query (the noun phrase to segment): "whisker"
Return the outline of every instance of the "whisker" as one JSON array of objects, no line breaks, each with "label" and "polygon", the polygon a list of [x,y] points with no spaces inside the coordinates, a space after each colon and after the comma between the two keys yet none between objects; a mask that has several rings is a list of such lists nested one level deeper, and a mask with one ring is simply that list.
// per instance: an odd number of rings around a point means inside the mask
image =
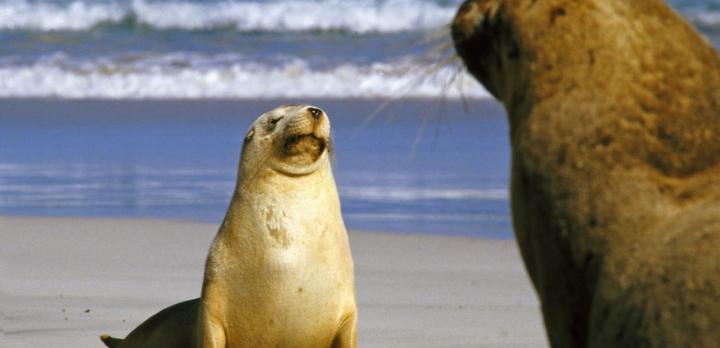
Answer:
[{"label": "whisker", "polygon": [[[454,59],[454,57],[449,57],[438,62],[434,63],[419,73],[412,79],[398,89],[403,91],[380,104],[375,110],[366,117],[353,133],[352,137],[357,137],[361,131],[367,128],[370,123],[375,120],[380,113],[387,108],[387,106],[396,101],[407,96],[408,94],[412,92],[414,86],[421,85],[430,78]],[[409,65],[411,63],[405,63]],[[408,68],[409,71],[412,68]]]},{"label": "whisker", "polygon": [[456,75],[457,73],[459,75],[458,82],[456,85],[457,86],[461,101],[463,109],[466,114],[470,114],[468,101],[465,95],[464,86],[464,81],[465,73],[464,75],[465,70],[463,66],[459,66],[456,71]]},{"label": "whisker", "polygon": [[[437,108],[432,107],[430,112],[441,118],[443,124],[450,128],[450,123],[445,114],[450,91],[458,91],[464,112],[469,113],[469,105],[466,92],[463,88],[464,69],[460,58],[453,49],[453,45],[450,39],[450,25],[448,24],[433,30],[413,41],[408,45],[423,47],[424,52],[416,55],[411,59],[399,60],[395,62],[396,72],[409,78],[391,91],[388,98],[380,103],[372,112],[367,115],[357,127],[351,136],[356,137],[374,121],[393,103],[403,99],[409,94],[422,88],[431,80],[433,84],[441,86],[440,102]],[[413,142],[413,154],[425,133],[430,114],[425,114]],[[436,139],[439,131],[439,126],[435,135]]]},{"label": "whisker", "polygon": [[419,126],[414,139],[411,150],[410,159],[414,159],[415,158],[417,153],[417,149],[424,133],[427,123],[430,117],[430,112],[426,112],[423,117],[420,126]]}]

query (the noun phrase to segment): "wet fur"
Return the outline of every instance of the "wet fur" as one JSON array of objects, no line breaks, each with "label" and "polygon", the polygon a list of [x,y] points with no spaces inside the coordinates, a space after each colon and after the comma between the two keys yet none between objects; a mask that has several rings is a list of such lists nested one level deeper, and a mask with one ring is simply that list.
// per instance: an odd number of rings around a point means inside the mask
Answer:
[{"label": "wet fur", "polygon": [[720,58],[715,50],[665,4],[658,0],[514,0],[465,1],[452,23],[455,48],[472,74],[505,106],[510,123],[512,151],[512,213],[515,232],[527,269],[540,298],[548,336],[553,347],[713,347],[720,343],[720,176]]}]

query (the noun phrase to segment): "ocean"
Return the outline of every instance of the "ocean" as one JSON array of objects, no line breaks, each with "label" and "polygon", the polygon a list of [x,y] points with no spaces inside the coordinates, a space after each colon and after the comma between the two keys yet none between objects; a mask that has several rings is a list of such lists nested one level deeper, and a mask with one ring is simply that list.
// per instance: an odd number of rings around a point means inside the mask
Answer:
[{"label": "ocean", "polygon": [[[264,111],[287,102],[311,103],[327,110],[333,125],[337,160],[335,171],[348,228],[406,233],[436,233],[491,238],[512,238],[508,197],[509,143],[503,110],[480,85],[463,71],[450,46],[447,26],[461,0],[240,1],[118,0],[90,1],[56,0],[0,0],[0,215],[65,216],[98,216],[144,218],[167,218],[220,223],[233,189],[242,136],[251,122]],[[716,46],[720,46],[720,0],[676,0],[669,2]]]}]

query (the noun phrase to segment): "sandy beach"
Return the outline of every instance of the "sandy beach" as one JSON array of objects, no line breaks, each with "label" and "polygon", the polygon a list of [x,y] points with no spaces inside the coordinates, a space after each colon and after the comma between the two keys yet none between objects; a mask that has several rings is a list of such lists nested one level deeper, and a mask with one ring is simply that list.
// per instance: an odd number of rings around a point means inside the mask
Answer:
[{"label": "sandy beach", "polygon": [[[30,218],[0,217],[0,246],[2,281],[3,347],[102,347],[97,335],[102,333],[123,336],[145,319],[167,305],[198,296],[202,280],[202,268],[207,249],[216,229],[215,225],[179,221],[72,218]],[[356,281],[360,321],[360,347],[546,347],[537,300],[525,273],[514,241],[432,236],[406,235],[354,231],[350,234],[356,269]]]}]

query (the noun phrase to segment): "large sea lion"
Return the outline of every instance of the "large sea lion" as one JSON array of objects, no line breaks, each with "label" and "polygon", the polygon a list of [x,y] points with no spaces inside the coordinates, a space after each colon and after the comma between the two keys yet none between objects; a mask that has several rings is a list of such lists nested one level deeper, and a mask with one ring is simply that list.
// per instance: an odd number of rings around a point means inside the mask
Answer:
[{"label": "large sea lion", "polygon": [[451,26],[456,50],[470,72],[506,107],[511,129],[512,160],[511,195],[514,229],[528,271],[539,296],[549,339],[553,347],[717,347],[720,343],[720,56],[710,45],[663,2],[656,0],[468,0],[461,6]]},{"label": "large sea lion", "polygon": [[[223,223],[212,244],[207,259],[201,298],[171,306],[149,319],[123,340],[101,336],[106,345],[119,348],[212,347],[323,347],[344,348],[357,346],[356,308],[352,259],[331,165],[331,144],[329,119],[321,109],[305,105],[285,105],[261,115],[254,123],[246,135],[241,157],[236,188]],[[179,333],[183,336],[181,345],[176,344]]]}]

